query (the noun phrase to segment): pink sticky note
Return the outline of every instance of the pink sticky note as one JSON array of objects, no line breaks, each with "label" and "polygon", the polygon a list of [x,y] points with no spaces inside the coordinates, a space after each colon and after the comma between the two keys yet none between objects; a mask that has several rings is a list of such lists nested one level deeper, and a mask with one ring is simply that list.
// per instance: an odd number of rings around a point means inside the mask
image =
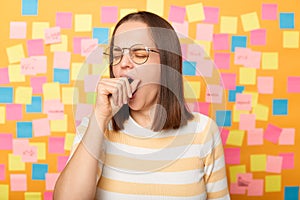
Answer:
[{"label": "pink sticky note", "polygon": [[98,44],[98,39],[82,39],[81,42],[81,54],[82,56],[86,56],[86,57],[97,48]]},{"label": "pink sticky note", "polygon": [[27,40],[27,48],[28,56],[35,56],[44,55],[44,43],[43,39],[33,39],[31,40]]},{"label": "pink sticky note", "polygon": [[222,128],[220,131],[221,134],[222,144],[225,145],[229,134],[229,130],[227,129]]},{"label": "pink sticky note", "polygon": [[64,119],[64,104],[61,103],[60,100],[45,100],[44,102],[43,113],[47,114],[49,120],[57,120]]},{"label": "pink sticky note", "polygon": [[65,152],[64,148],[65,138],[63,137],[49,137],[49,141],[48,152],[51,153],[64,154]]},{"label": "pink sticky note", "polygon": [[75,117],[76,120],[82,120],[82,118],[88,115],[92,112],[93,108],[94,107],[90,104],[77,104],[76,112]]},{"label": "pink sticky note", "polygon": [[236,74],[234,73],[221,73],[222,80],[222,84],[224,88],[224,89],[231,90],[235,90],[236,86]]},{"label": "pink sticky note", "polygon": [[9,120],[22,120],[23,116],[22,111],[22,105],[20,104],[7,104],[6,107],[6,119]]},{"label": "pink sticky note", "polygon": [[4,164],[0,164],[0,180],[5,180],[5,165]]},{"label": "pink sticky note", "polygon": [[251,173],[246,173],[242,174],[237,174],[237,180],[238,186],[247,187],[248,187],[248,186],[253,179],[253,174]]},{"label": "pink sticky note", "polygon": [[223,97],[223,92],[224,88],[222,86],[218,85],[207,85],[206,94],[206,102],[213,103],[222,103]]},{"label": "pink sticky note", "polygon": [[203,8],[204,10],[205,20],[203,20],[203,22],[208,23],[214,24],[218,24],[219,22],[219,10],[221,10],[217,7],[212,7],[204,6]]},{"label": "pink sticky note", "polygon": [[168,20],[172,22],[183,23],[185,18],[186,12],[186,11],[185,7],[183,7],[171,5],[170,8]]},{"label": "pink sticky note", "polygon": [[264,138],[269,141],[276,144],[278,143],[279,137],[282,131],[282,129],[274,125],[270,124],[269,123],[266,129],[264,134]]},{"label": "pink sticky note", "polygon": [[41,94],[43,93],[42,86],[45,82],[46,84],[47,78],[45,77],[31,77],[30,82],[30,84],[33,89],[32,93],[35,94]]},{"label": "pink sticky note", "polygon": [[182,22],[184,23],[180,23],[172,22],[172,25],[176,32],[179,38],[181,38],[188,37],[189,23],[186,21]]},{"label": "pink sticky note", "polygon": [[279,144],[282,145],[294,145],[295,143],[295,128],[283,128],[279,138]]},{"label": "pink sticky note", "polygon": [[289,76],[288,79],[288,86],[287,91],[290,93],[300,93],[300,76]]},{"label": "pink sticky note", "polygon": [[249,58],[248,59],[250,52],[251,54],[251,49],[247,48],[237,47],[235,48],[234,57],[234,64],[239,65],[245,65],[247,62]]},{"label": "pink sticky note", "polygon": [[65,168],[67,162],[69,157],[67,156],[58,156],[57,160],[58,158],[57,165],[57,171],[60,172]]},{"label": "pink sticky note", "polygon": [[196,34],[196,38],[197,40],[212,41],[213,37],[214,25],[212,24],[205,24],[199,23],[198,25],[197,23]]},{"label": "pink sticky note", "polygon": [[196,112],[200,112],[202,114],[209,116],[210,103],[204,102],[195,102],[194,105],[194,111]]},{"label": "pink sticky note", "polygon": [[263,195],[264,187],[264,180],[262,179],[255,179],[257,180],[252,180],[249,184],[247,190],[248,191],[247,195],[250,196],[261,196]]},{"label": "pink sticky note", "polygon": [[100,79],[100,76],[98,75],[87,75],[86,77],[85,75],[84,82],[84,88],[85,92],[94,92],[96,91],[96,87],[99,79]]},{"label": "pink sticky note", "polygon": [[250,44],[253,45],[266,45],[266,29],[258,29],[250,31]]},{"label": "pink sticky note", "polygon": [[81,40],[86,39],[90,39],[87,37],[74,37],[73,40],[73,53],[76,54],[81,54]]},{"label": "pink sticky note", "polygon": [[61,41],[61,28],[59,27],[51,27],[53,28],[49,28],[45,29],[45,44],[51,44],[60,43]]},{"label": "pink sticky note", "polygon": [[249,146],[258,145],[262,145],[263,143],[263,129],[261,128],[256,129],[248,130],[247,139],[247,143]]},{"label": "pink sticky note", "polygon": [[12,150],[12,134],[6,133],[0,133],[0,150]]},{"label": "pink sticky note", "polygon": [[197,62],[204,58],[205,54],[205,52],[203,48],[199,45],[195,44],[191,44],[187,46],[187,60]]},{"label": "pink sticky note", "polygon": [[274,77],[257,77],[257,88],[259,93],[262,94],[273,94],[274,88]]},{"label": "pink sticky note", "polygon": [[230,53],[223,53],[215,52],[214,55],[214,59],[215,65],[218,67],[216,68],[223,69],[229,69],[230,67]]},{"label": "pink sticky note", "polygon": [[25,162],[37,162],[37,157],[38,155],[37,150],[37,146],[33,146],[27,145],[29,146],[25,146],[24,145],[23,150],[21,157],[22,155],[22,161]]},{"label": "pink sticky note", "polygon": [[236,110],[251,110],[252,106],[252,96],[251,94],[247,94],[237,93],[236,96]]},{"label": "pink sticky note", "polygon": [[10,22],[10,39],[24,39],[26,38],[27,24],[26,22],[12,22],[14,21]]},{"label": "pink sticky note", "polygon": [[277,11],[278,7],[277,4],[262,4],[262,19],[265,20],[277,20]]},{"label": "pink sticky note", "polygon": [[35,75],[39,73],[46,73],[47,69],[47,57],[45,56],[31,56],[33,57],[26,58],[22,58],[21,61],[21,73],[27,75]]},{"label": "pink sticky note", "polygon": [[16,155],[22,156],[23,152],[26,148],[27,147],[29,146],[29,140],[27,139],[13,139],[13,154]]},{"label": "pink sticky note", "polygon": [[92,50],[93,51],[89,53],[86,59],[86,63],[89,64],[101,64],[103,60],[103,48],[101,47],[96,47],[96,48]]},{"label": "pink sticky note", "polygon": [[229,50],[229,34],[213,34],[213,49],[216,50]]},{"label": "pink sticky note", "polygon": [[282,163],[282,169],[294,169],[294,153],[280,153],[279,156],[281,156],[283,158]]},{"label": "pink sticky note", "polygon": [[10,187],[11,191],[27,191],[27,175],[25,174],[10,174]]},{"label": "pink sticky note", "polygon": [[248,59],[245,61],[244,66],[247,67],[259,69],[261,65],[261,52],[251,51],[250,51],[248,55]]},{"label": "pink sticky note", "polygon": [[240,114],[240,118],[239,127],[240,130],[251,130],[255,129],[256,121],[256,119],[255,114]]},{"label": "pink sticky note", "polygon": [[226,148],[224,149],[225,159],[225,163],[228,164],[240,164],[240,148]]},{"label": "pink sticky note", "polygon": [[54,187],[57,180],[59,176],[59,173],[46,173],[45,177],[46,179],[46,190],[54,190]]},{"label": "pink sticky note", "polygon": [[181,44],[181,46],[182,56],[183,60],[189,60],[187,59],[188,45],[186,44]]},{"label": "pink sticky note", "polygon": [[267,156],[266,171],[266,172],[277,173],[281,173],[282,167],[282,160],[283,160],[281,156]]},{"label": "pink sticky note", "polygon": [[44,192],[44,200],[53,200],[53,192],[51,191],[48,191]]},{"label": "pink sticky note", "polygon": [[114,23],[118,21],[118,7],[114,6],[105,6],[101,7],[101,12],[100,10],[101,16],[101,23]]},{"label": "pink sticky note", "polygon": [[212,77],[213,71],[215,68],[215,66],[211,59],[199,59],[201,60],[197,61],[196,68],[196,76],[207,77]]},{"label": "pink sticky note", "polygon": [[71,58],[71,54],[72,53],[68,52],[56,51],[58,52],[54,52],[54,58],[53,67],[56,68],[65,69],[69,69],[70,67]]},{"label": "pink sticky note", "polygon": [[11,81],[9,81],[8,68],[6,67],[4,68],[0,68],[0,84],[7,84]]},{"label": "pink sticky note", "polygon": [[238,186],[238,183],[230,183],[230,194],[245,194],[246,192],[246,187],[244,187]]},{"label": "pink sticky note", "polygon": [[50,135],[50,123],[48,118],[43,118],[41,119],[33,119],[32,122],[33,128],[33,132],[35,137],[43,136],[47,136]]},{"label": "pink sticky note", "polygon": [[71,29],[72,27],[72,19],[73,17],[71,12],[57,12],[56,15],[56,26],[59,26],[60,28]]}]

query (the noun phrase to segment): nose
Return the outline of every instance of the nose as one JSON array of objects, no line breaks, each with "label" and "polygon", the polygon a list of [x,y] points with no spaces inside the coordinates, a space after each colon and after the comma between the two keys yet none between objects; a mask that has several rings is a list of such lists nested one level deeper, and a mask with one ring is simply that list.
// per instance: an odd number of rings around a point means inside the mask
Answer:
[{"label": "nose", "polygon": [[134,65],[130,58],[129,51],[126,49],[125,48],[124,53],[122,59],[120,63],[120,66],[123,68],[133,68],[134,66]]}]

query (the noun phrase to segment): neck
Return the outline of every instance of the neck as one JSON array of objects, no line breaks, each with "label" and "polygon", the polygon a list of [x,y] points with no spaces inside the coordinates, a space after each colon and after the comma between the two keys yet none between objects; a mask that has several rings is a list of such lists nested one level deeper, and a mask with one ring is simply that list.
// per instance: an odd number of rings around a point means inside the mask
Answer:
[{"label": "neck", "polygon": [[155,110],[155,106],[152,107],[152,108],[145,110],[133,111],[135,110],[130,110],[130,114],[133,119],[141,126],[145,128],[151,129],[153,121]]}]

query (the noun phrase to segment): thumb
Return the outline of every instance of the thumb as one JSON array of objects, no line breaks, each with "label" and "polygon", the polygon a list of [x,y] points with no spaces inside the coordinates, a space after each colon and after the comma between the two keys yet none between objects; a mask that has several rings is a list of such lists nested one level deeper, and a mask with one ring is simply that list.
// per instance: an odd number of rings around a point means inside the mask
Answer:
[{"label": "thumb", "polygon": [[139,83],[140,85],[141,80],[136,79],[130,84],[132,93],[133,93],[137,90]]}]

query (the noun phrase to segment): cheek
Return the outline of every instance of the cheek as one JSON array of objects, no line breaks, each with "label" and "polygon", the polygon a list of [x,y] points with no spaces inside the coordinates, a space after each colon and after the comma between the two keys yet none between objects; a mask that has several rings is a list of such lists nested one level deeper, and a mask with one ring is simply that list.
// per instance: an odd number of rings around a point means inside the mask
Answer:
[{"label": "cheek", "polygon": [[160,83],[161,69],[160,64],[147,64],[143,65],[136,67],[128,72],[127,74],[135,79],[137,79],[141,80],[140,86],[146,86],[150,84],[155,84],[160,85]]}]

